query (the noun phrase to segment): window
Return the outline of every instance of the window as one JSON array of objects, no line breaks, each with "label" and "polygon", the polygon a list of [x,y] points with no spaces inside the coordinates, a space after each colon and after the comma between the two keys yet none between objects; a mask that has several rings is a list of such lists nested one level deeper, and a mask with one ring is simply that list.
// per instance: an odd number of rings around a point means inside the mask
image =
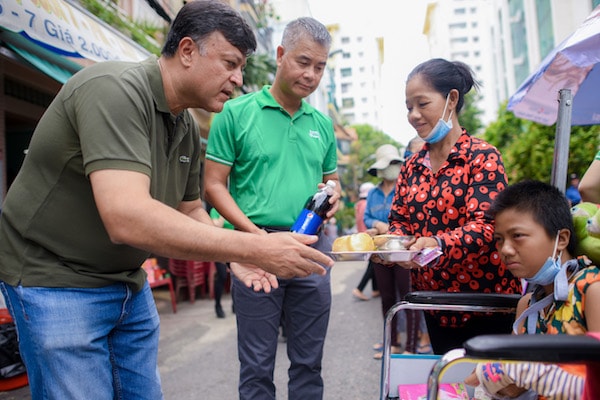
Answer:
[{"label": "window", "polygon": [[352,68],[343,68],[339,70],[342,77],[348,77],[352,76]]},{"label": "window", "polygon": [[550,0],[538,0],[536,3],[536,14],[538,29],[540,52],[541,57],[544,57],[551,52],[554,47],[554,42],[553,27],[551,15],[551,7]]},{"label": "window", "polygon": [[351,146],[350,141],[346,140],[337,140],[337,146],[340,150],[341,153],[345,155],[349,154],[351,150]]},{"label": "window", "polygon": [[354,106],[354,99],[352,98],[343,98],[342,101],[342,107],[345,108],[353,108]]},{"label": "window", "polygon": [[512,48],[515,82],[519,84],[525,80],[529,74],[529,69],[528,48],[527,41],[522,39],[527,37],[526,27],[524,19],[524,0],[512,0],[509,2],[510,22],[510,32],[512,39]]},{"label": "window", "polygon": [[456,22],[458,23],[453,23],[449,25],[449,28],[452,29],[465,29],[467,24],[465,23],[467,22]]},{"label": "window", "polygon": [[453,38],[451,39],[451,43],[454,44],[466,43],[468,42],[468,38],[466,37],[456,37],[458,38]]},{"label": "window", "polygon": [[455,52],[451,53],[451,59],[464,59],[468,58],[469,54],[469,52],[467,51],[457,51],[459,52]]}]

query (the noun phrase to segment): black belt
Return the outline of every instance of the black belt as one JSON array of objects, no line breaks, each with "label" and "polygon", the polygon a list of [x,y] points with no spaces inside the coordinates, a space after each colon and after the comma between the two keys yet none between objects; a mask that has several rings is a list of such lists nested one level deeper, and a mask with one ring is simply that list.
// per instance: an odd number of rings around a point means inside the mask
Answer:
[{"label": "black belt", "polygon": [[264,230],[269,233],[276,232],[289,232],[291,229],[291,227],[281,226],[267,226],[257,225],[260,229]]}]

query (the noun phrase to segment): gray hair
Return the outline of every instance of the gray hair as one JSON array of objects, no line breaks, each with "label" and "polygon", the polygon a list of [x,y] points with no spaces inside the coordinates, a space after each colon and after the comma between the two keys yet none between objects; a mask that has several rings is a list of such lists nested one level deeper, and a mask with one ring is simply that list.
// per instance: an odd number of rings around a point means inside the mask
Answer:
[{"label": "gray hair", "polygon": [[288,23],[283,33],[282,41],[281,45],[285,48],[290,49],[294,47],[306,34],[316,43],[328,49],[331,47],[331,36],[328,30],[323,24],[311,17],[302,17]]}]

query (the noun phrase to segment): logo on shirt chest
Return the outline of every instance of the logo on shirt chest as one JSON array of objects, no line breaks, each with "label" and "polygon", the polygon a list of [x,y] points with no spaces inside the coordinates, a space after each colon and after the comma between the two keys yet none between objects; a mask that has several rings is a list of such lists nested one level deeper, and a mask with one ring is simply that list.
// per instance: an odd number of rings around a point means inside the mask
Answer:
[{"label": "logo on shirt chest", "polygon": [[320,139],[321,137],[321,136],[319,131],[309,130],[309,136],[313,138]]}]

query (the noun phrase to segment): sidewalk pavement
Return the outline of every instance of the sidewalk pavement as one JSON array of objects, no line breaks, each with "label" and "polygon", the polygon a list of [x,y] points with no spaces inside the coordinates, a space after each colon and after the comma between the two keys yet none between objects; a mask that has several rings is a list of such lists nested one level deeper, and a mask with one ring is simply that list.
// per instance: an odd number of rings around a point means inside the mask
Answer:
[{"label": "sidewalk pavement", "polygon": [[[159,366],[165,399],[198,400],[237,399],[238,367],[235,317],[231,311],[231,298],[229,294],[223,295],[222,304],[227,318],[221,319],[216,318],[213,300],[207,297],[199,298],[192,304],[186,300],[180,300],[177,305],[177,314],[172,312],[168,290],[157,288],[154,293],[161,320],[161,336],[159,348]],[[372,345],[382,340],[383,324],[380,299],[376,298],[369,301],[361,301],[354,298],[350,292],[358,284],[366,266],[366,262],[345,262],[336,264],[332,270],[332,305],[329,329],[324,351],[323,372],[325,387],[324,400],[371,400],[379,398],[381,362],[373,359]],[[277,399],[287,400],[287,369],[289,365],[286,354],[285,343],[281,340],[278,351],[275,372],[275,382],[277,389]],[[22,388],[15,391],[0,393],[0,400],[31,400],[28,389]]]}]

